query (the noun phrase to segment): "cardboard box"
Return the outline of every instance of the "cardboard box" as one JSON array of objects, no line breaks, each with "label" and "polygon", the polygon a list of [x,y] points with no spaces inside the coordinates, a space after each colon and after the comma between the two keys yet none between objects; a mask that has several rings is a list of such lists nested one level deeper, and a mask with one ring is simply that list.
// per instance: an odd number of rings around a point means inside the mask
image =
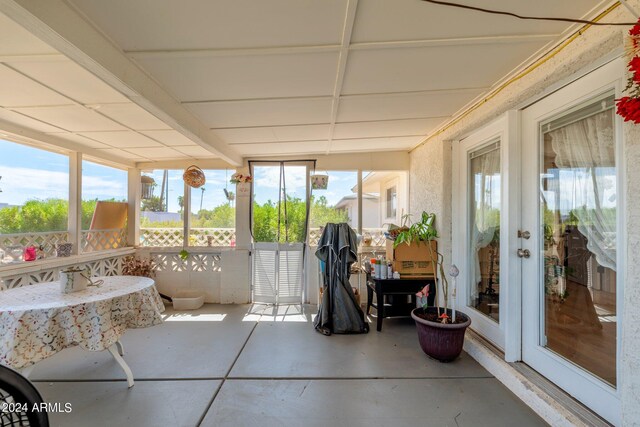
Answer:
[{"label": "cardboard box", "polygon": [[[396,248],[393,247],[393,241],[387,239],[386,244],[386,259],[396,261],[431,261],[431,253],[425,241],[420,243],[414,242],[410,245],[405,244],[401,244]],[[437,251],[437,241],[431,241],[430,243],[434,253]]]},{"label": "cardboard box", "polygon": [[[411,245],[403,244],[394,249],[392,241],[387,240],[386,245],[386,255],[388,260],[393,260],[393,270],[400,272],[401,278],[408,277],[434,277],[434,267],[431,258],[431,253],[428,246],[425,242],[419,243],[412,243]],[[434,254],[437,250],[437,241],[431,241],[430,244]]]},{"label": "cardboard box", "polygon": [[410,278],[414,277],[419,278],[430,278],[434,277],[433,270],[433,264],[429,261],[393,261],[393,267],[394,271],[399,271],[401,278]]}]

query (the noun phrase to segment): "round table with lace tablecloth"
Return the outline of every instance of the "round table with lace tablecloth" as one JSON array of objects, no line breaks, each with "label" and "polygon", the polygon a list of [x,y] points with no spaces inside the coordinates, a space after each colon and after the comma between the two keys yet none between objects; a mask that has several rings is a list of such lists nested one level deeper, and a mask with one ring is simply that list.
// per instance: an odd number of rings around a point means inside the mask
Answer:
[{"label": "round table with lace tablecloth", "polygon": [[120,338],[128,328],[143,328],[163,323],[161,314],[165,309],[152,278],[125,276],[107,276],[93,279],[105,281],[98,287],[91,286],[82,291],[65,294],[61,292],[59,282],[43,283],[0,291],[0,363],[28,373],[34,364],[68,347],[77,345],[88,351],[109,351],[126,373],[129,387],[133,386],[133,377],[130,369],[122,357],[123,351]]}]

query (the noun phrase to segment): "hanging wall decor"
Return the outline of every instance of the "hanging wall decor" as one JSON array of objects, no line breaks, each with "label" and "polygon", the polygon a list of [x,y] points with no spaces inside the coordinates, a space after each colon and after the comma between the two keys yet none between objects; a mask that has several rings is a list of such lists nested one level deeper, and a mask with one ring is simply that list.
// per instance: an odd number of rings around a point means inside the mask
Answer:
[{"label": "hanging wall decor", "polygon": [[236,185],[236,189],[237,197],[242,198],[250,196],[252,179],[251,175],[239,173],[236,173],[231,176],[230,182]]},{"label": "hanging wall decor", "polygon": [[204,185],[206,181],[205,173],[198,166],[192,165],[187,168],[183,174],[183,179],[186,184],[194,188],[198,188]]},{"label": "hanging wall decor", "polygon": [[628,56],[631,58],[627,68],[631,72],[625,92],[631,94],[616,100],[617,110],[617,114],[624,118],[624,121],[630,121],[636,124],[640,124],[640,19],[637,24],[633,26],[629,32],[630,37],[629,39]]}]

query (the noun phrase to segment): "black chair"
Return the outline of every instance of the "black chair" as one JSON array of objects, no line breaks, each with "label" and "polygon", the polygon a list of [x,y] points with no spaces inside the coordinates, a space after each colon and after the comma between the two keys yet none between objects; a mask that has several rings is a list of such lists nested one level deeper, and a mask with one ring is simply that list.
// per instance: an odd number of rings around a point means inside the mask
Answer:
[{"label": "black chair", "polygon": [[[34,405],[40,408],[40,404],[44,402],[43,398],[31,382],[19,373],[5,366],[0,365],[0,427],[28,426],[43,427],[49,427],[49,422],[47,412],[43,410],[33,411]],[[17,411],[8,411],[17,408]],[[25,412],[21,409],[27,409]]]}]

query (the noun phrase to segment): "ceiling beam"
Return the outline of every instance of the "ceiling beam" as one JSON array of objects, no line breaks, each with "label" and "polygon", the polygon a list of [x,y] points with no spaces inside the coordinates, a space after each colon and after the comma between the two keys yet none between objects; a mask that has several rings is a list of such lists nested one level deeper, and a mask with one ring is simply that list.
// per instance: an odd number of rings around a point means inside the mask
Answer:
[{"label": "ceiling beam", "polygon": [[242,164],[242,157],[224,141],[218,137],[194,115],[176,100],[162,87],[152,79],[107,38],[73,9],[64,0],[0,0],[0,11],[48,44],[86,69],[129,98],[134,102],[193,141],[232,164],[237,165]]},{"label": "ceiling beam", "polygon": [[136,59],[161,58],[187,58],[210,57],[241,56],[271,55],[294,54],[337,52],[341,49],[341,45],[311,45],[309,46],[288,46],[268,47],[246,48],[206,49],[190,49],[125,51],[127,55]]},{"label": "ceiling beam", "polygon": [[560,34],[534,34],[530,35],[515,35],[474,37],[462,38],[428,39],[393,41],[363,42],[351,44],[350,50],[366,50],[395,48],[411,48],[434,47],[448,46],[471,45],[502,44],[510,44],[540,41],[549,41],[557,38]]},{"label": "ceiling beam", "polygon": [[[130,57],[137,59],[151,59],[155,58],[172,59],[210,57],[247,56],[317,53],[334,52],[340,52],[343,47],[342,44],[322,45],[288,46],[239,48],[191,49],[151,50],[130,50],[124,52]],[[352,43],[347,47],[351,50],[365,50],[395,48],[414,48],[461,45],[507,44],[528,42],[540,40],[544,41],[557,38],[560,34],[526,34],[522,35],[485,36],[458,38],[430,39],[423,39],[396,41],[379,41]]]},{"label": "ceiling beam", "polygon": [[78,152],[116,164],[128,167],[134,167],[135,163],[128,159],[113,155],[98,149],[91,148],[59,137],[52,134],[46,134],[42,132],[7,121],[0,119],[0,131],[7,134],[7,139],[17,142],[25,142],[31,145],[49,145],[55,147],[61,148],[66,151],[71,151]]},{"label": "ceiling beam", "polygon": [[352,33],[355,23],[358,0],[348,0],[346,11],[341,45],[335,83],[333,93],[332,107],[330,123],[329,135],[326,154],[330,153],[335,125],[337,117],[341,93],[347,64]]}]

